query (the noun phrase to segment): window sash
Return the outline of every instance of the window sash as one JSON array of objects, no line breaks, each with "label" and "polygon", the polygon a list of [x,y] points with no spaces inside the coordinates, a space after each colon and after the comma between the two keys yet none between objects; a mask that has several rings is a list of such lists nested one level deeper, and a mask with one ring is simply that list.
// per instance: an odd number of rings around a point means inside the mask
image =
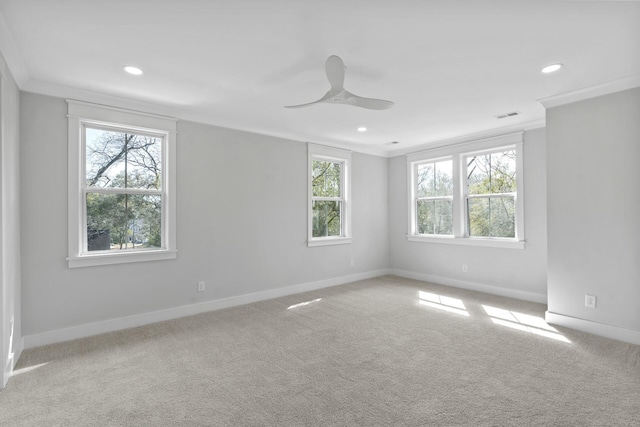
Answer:
[{"label": "window sash", "polygon": [[[166,150],[167,142],[166,133],[147,131],[114,124],[94,123],[90,121],[82,121],[82,156],[81,160],[82,164],[81,196],[82,210],[82,239],[81,256],[93,255],[100,251],[105,254],[118,253],[139,252],[141,248],[127,248],[115,250],[95,251],[89,251],[88,230],[87,194],[151,195],[159,195],[161,205],[160,214],[161,218],[160,239],[161,244],[160,248],[153,247],[143,249],[151,251],[167,250],[167,229],[164,225],[167,217],[167,206],[165,202],[166,184],[166,175],[163,169],[167,156]],[[87,185],[86,178],[87,163],[86,159],[87,143],[86,136],[87,129],[94,129],[112,132],[152,137],[160,140],[161,189],[127,187],[99,187]]]},{"label": "window sash", "polygon": [[114,188],[92,187],[86,187],[82,189],[84,196],[88,193],[109,194],[121,194],[144,195],[158,195],[162,196],[164,192],[161,188],[160,190],[152,189],[126,188]]},{"label": "window sash", "polygon": [[[314,198],[329,197],[338,198],[342,199],[344,194],[344,178],[345,162],[341,160],[332,159],[324,157],[317,156],[313,156],[311,164],[313,165],[316,162],[332,163],[340,166],[339,171],[340,171],[339,175],[340,181],[339,190],[339,196],[316,196],[313,192],[313,185],[312,188],[312,197]],[[312,175],[312,183],[314,179]]]},{"label": "window sash", "polygon": [[[312,165],[316,162],[323,162],[332,163],[340,165],[339,182],[340,182],[339,189],[340,196],[318,196],[312,195],[311,200],[311,208],[313,211],[314,202],[323,201],[336,201],[339,205],[339,210],[340,214],[338,218],[339,222],[339,229],[340,231],[338,235],[313,236],[312,232],[312,239],[332,238],[345,236],[344,227],[344,216],[345,212],[344,205],[344,192],[345,178],[344,174],[345,170],[345,162],[342,160],[338,160],[321,156],[312,156]],[[314,178],[312,175],[312,182]],[[313,186],[312,191],[313,193]]]},{"label": "window sash", "polygon": [[[87,164],[86,160],[87,152],[87,142],[86,137],[88,129],[104,130],[105,131],[136,135],[156,138],[160,140],[160,153],[161,191],[165,190],[167,184],[166,175],[164,171],[167,159],[167,140],[168,134],[130,127],[119,126],[111,124],[97,123],[82,120],[80,124],[82,128],[81,167],[81,172],[82,176],[81,185],[83,189],[88,189],[105,188],[103,187],[91,186],[86,183]],[[134,189],[126,187],[125,189]]]},{"label": "window sash", "polygon": [[[452,162],[452,167],[451,174],[453,179],[453,157],[447,157],[445,158],[435,159],[427,161],[417,162],[414,167],[415,193],[416,197],[420,197],[416,195],[418,195],[420,191],[419,184],[420,186],[420,175],[419,170],[421,166],[432,165],[433,169],[433,182],[435,186],[434,191],[437,192],[437,187],[436,174],[439,169],[436,165],[443,163]],[[452,196],[454,189],[452,188],[450,194],[442,194],[431,196],[421,196],[421,198],[428,197],[437,197]]]},{"label": "window sash", "polygon": [[[453,197],[449,196],[439,197],[427,197],[417,198],[415,202],[416,215],[415,216],[416,223],[415,225],[416,235],[431,236],[453,236]],[[443,202],[451,202],[451,209],[449,214],[452,219],[451,232],[445,233],[439,233],[435,232],[436,224],[436,219],[441,219],[438,215],[438,202]],[[434,215],[433,222],[432,233],[420,233],[420,229],[424,226],[420,222],[419,212],[420,210],[420,202],[433,202],[434,210]]]},{"label": "window sash", "polygon": [[496,193],[474,194],[469,194],[464,197],[467,199],[481,198],[485,198],[492,197],[490,198],[499,197],[510,197],[514,198],[518,195],[517,194],[516,192],[510,192],[506,193]]},{"label": "window sash", "polygon": [[[157,138],[162,138],[167,134],[165,133],[151,131],[147,129],[140,129],[130,126],[122,126],[117,124],[107,123],[90,120],[82,120],[83,136],[86,136],[86,129],[92,129],[105,131],[119,133],[129,133],[142,136]],[[86,147],[86,141],[83,141]]]},{"label": "window sash", "polygon": [[[339,223],[338,224],[338,230],[339,230],[338,234],[329,234],[329,228],[327,223],[325,229],[325,234],[317,236],[312,232],[312,237],[318,239],[324,238],[328,238],[343,237],[344,233],[344,220],[343,222],[344,208],[343,210],[344,205],[342,201],[338,200],[335,200],[338,206],[339,215],[338,218]],[[314,220],[315,216],[316,210],[314,210]],[[312,203],[312,208],[313,210],[314,203]],[[312,231],[316,231],[315,227]]]},{"label": "window sash", "polygon": [[[466,228],[466,236],[470,238],[495,239],[515,239],[517,217],[516,206],[516,197],[514,193],[509,194],[505,193],[506,194],[495,194],[480,196],[468,197],[465,204],[466,208],[465,210]],[[491,200],[509,199],[513,201],[514,212],[512,221],[514,228],[514,237],[509,236],[487,235],[473,235],[472,232],[471,222],[472,216],[470,212],[470,201],[479,200],[484,199],[489,200],[488,213],[488,219],[489,221],[488,228],[491,233],[494,227],[491,205]]]}]

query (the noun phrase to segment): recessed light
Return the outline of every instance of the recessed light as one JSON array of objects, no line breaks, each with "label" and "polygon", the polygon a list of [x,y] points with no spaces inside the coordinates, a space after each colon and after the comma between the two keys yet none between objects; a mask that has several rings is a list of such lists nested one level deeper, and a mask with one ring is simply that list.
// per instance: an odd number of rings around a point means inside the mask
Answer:
[{"label": "recessed light", "polygon": [[357,130],[359,132],[366,132],[367,130],[367,128],[365,127],[358,127]]},{"label": "recessed light", "polygon": [[125,66],[124,69],[127,73],[134,75],[142,75],[143,73],[143,71],[141,69],[134,66]]},{"label": "recessed light", "polygon": [[552,73],[559,70],[563,65],[563,64],[558,63],[556,64],[552,64],[545,67],[540,71],[545,74]]}]

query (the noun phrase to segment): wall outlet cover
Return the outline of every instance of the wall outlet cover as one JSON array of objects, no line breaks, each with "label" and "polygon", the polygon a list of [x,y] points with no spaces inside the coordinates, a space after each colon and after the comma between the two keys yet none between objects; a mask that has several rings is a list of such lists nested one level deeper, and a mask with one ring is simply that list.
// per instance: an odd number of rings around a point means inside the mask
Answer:
[{"label": "wall outlet cover", "polygon": [[588,295],[585,295],[585,306],[591,308],[595,308],[596,306],[596,296],[590,295],[586,294]]}]

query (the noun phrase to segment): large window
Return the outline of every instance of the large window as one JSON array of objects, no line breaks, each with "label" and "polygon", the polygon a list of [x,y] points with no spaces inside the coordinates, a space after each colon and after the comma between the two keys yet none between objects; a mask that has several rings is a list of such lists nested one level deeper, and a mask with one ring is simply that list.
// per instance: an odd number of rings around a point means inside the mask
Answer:
[{"label": "large window", "polygon": [[350,185],[350,151],[310,144],[308,148],[309,174],[309,225],[308,246],[335,244],[350,243],[350,205],[349,201]]},{"label": "large window", "polygon": [[69,101],[69,266],[74,267],[175,258],[175,186],[174,182],[175,148],[175,120],[167,118],[77,102]]},{"label": "large window", "polygon": [[409,240],[418,241],[524,248],[522,164],[522,133],[517,133],[489,139],[436,148],[407,156],[409,185]]}]

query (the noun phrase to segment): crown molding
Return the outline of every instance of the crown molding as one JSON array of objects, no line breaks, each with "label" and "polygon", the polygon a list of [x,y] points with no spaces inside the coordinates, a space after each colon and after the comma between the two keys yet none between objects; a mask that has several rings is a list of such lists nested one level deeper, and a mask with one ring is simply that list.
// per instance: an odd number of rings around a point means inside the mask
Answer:
[{"label": "crown molding", "polygon": [[29,79],[29,75],[26,67],[4,17],[3,13],[0,10],[0,56],[4,58],[5,65],[7,69],[11,74],[20,90]]},{"label": "crown molding", "polygon": [[139,111],[157,115],[175,117],[180,120],[191,121],[227,129],[273,137],[303,143],[310,142],[349,150],[355,152],[383,157],[388,157],[388,154],[384,148],[375,146],[364,146],[360,144],[346,142],[341,144],[330,143],[322,140],[307,141],[283,132],[271,132],[260,129],[233,127],[219,124],[208,115],[195,111],[171,106],[114,96],[63,85],[53,84],[49,82],[30,80],[23,85],[22,91],[48,96],[97,104],[135,111]]},{"label": "crown molding", "polygon": [[536,100],[546,108],[550,108],[592,98],[630,89],[640,86],[640,74],[635,74],[604,83],[564,93],[543,98]]},{"label": "crown molding", "polygon": [[469,134],[462,135],[446,139],[437,140],[392,151],[386,153],[386,157],[390,158],[439,148],[462,144],[475,141],[499,137],[509,134],[528,131],[540,128],[544,128],[546,123],[544,118],[536,120],[502,127],[489,129],[485,131]]}]

